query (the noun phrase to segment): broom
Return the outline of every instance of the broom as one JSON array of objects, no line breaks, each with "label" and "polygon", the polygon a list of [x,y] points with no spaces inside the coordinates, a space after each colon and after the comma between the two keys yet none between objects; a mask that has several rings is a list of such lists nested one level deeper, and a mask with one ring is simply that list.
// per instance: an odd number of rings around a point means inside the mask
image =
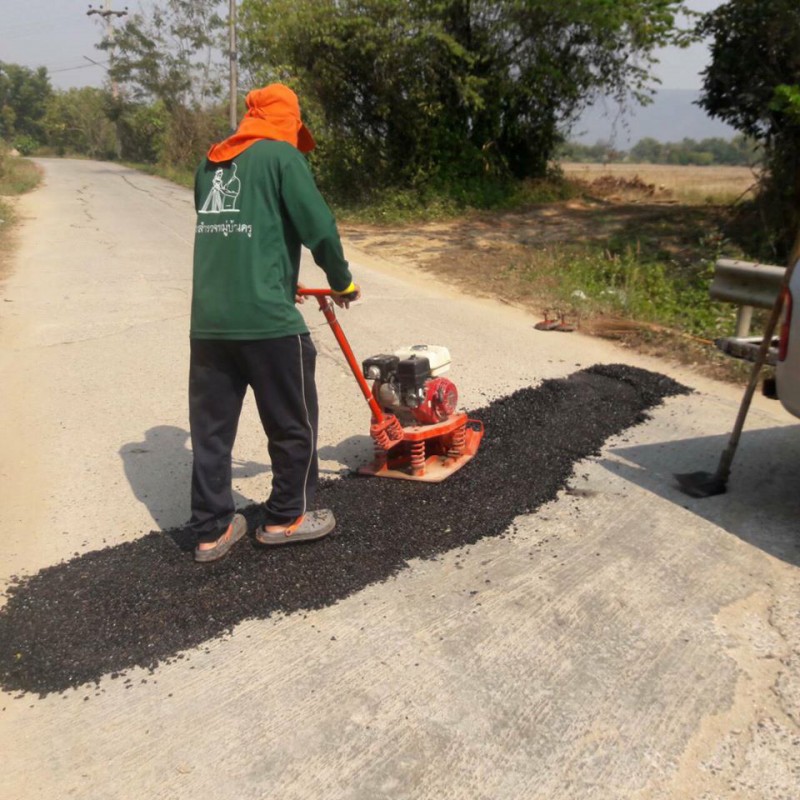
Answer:
[{"label": "broom", "polygon": [[590,332],[602,338],[621,338],[632,333],[634,334],[646,331],[665,334],[671,337],[676,337],[689,340],[704,345],[713,345],[713,340],[698,337],[688,333],[655,323],[646,322],[617,317],[598,317],[586,323],[583,327]]}]

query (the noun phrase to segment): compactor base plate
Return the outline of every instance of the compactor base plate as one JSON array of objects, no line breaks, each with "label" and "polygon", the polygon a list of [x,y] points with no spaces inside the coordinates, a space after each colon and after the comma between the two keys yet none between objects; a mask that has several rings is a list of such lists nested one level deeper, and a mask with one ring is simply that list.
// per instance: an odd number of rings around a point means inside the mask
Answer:
[{"label": "compactor base plate", "polygon": [[[482,425],[480,429],[466,428],[463,454],[457,457],[448,457],[444,455],[430,455],[425,460],[423,470],[411,470],[410,455],[403,453],[396,457],[392,457],[392,450],[388,460],[384,463],[375,463],[362,467],[358,470],[358,474],[380,477],[435,483],[442,481],[468,463],[476,453],[483,435]],[[402,446],[397,449],[403,450]]]}]

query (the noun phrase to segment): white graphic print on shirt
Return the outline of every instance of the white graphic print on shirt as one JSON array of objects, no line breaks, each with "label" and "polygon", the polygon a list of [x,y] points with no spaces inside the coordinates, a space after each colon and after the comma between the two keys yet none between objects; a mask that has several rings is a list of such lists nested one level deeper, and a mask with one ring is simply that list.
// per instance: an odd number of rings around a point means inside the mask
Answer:
[{"label": "white graphic print on shirt", "polygon": [[199,214],[217,214],[225,212],[231,212],[238,213],[237,203],[241,188],[241,181],[236,175],[236,165],[234,162],[231,166],[231,177],[225,182],[225,171],[222,167],[217,169],[213,178],[211,189],[202,206],[198,211]]}]

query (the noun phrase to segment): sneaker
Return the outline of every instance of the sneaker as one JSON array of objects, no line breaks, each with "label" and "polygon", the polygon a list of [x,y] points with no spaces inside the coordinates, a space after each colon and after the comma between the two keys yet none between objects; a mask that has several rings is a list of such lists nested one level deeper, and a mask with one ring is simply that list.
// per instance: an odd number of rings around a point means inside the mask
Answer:
[{"label": "sneaker", "polygon": [[254,536],[258,542],[265,545],[277,545],[319,539],[331,533],[335,527],[335,519],[332,511],[327,509],[310,512],[298,518],[294,523],[279,531],[267,531],[265,526],[259,527]]},{"label": "sneaker", "polygon": [[220,559],[230,550],[233,545],[247,533],[247,523],[245,517],[240,514],[235,514],[230,524],[223,535],[218,539],[216,544],[213,548],[205,549],[195,548],[194,555],[195,562],[211,562]]}]

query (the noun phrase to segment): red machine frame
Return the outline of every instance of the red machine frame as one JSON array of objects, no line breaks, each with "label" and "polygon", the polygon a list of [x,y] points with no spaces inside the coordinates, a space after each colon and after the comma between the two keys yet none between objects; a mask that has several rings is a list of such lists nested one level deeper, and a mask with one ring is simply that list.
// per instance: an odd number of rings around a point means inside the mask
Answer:
[{"label": "red machine frame", "polygon": [[478,420],[470,419],[466,413],[457,413],[438,423],[402,426],[397,417],[381,408],[363,374],[335,313],[331,290],[299,288],[298,295],[315,297],[371,410],[372,422],[370,430],[375,446],[375,456],[373,464],[359,468],[359,474],[431,482],[442,481],[469,461],[476,453],[484,432],[483,424]]}]

